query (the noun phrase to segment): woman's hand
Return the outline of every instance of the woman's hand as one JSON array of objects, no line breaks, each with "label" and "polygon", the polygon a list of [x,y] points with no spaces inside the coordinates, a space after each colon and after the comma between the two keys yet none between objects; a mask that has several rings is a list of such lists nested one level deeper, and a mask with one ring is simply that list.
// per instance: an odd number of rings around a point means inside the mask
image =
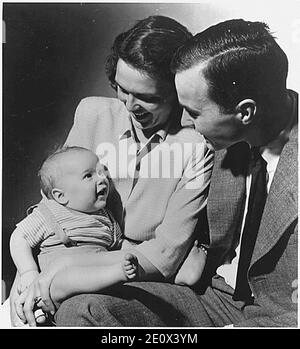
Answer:
[{"label": "woman's hand", "polygon": [[[36,323],[41,323],[45,322],[46,318],[45,314],[50,313],[54,315],[56,309],[53,301],[50,295],[50,289],[51,283],[56,273],[72,264],[73,262],[72,258],[64,256],[59,258],[52,262],[49,266],[47,270],[41,272],[38,276],[24,292],[16,299],[14,304],[17,314],[22,321],[26,323],[27,321],[30,326],[36,326]],[[40,312],[43,311],[44,315]]]},{"label": "woman's hand", "polygon": [[18,286],[20,278],[19,274],[17,272],[15,278],[15,279],[11,289],[9,298],[10,304],[10,317],[11,325],[14,327],[20,327],[25,325],[25,324],[18,316],[15,307],[15,302],[19,296],[20,295],[18,291]]},{"label": "woman's hand", "polygon": [[[46,318],[45,314],[50,313],[54,315],[55,311],[55,307],[51,299],[49,291],[52,279],[51,275],[46,272],[42,272],[20,296],[16,299],[14,303],[16,312],[19,318],[25,323],[27,322],[30,326],[36,326],[37,323],[41,323],[45,322]],[[41,313],[41,309],[42,311],[44,314]]]},{"label": "woman's hand", "polygon": [[24,292],[26,288],[28,288],[34,280],[38,277],[39,273],[38,270],[29,270],[24,273],[20,275],[20,280],[18,286],[18,293],[20,294]]}]

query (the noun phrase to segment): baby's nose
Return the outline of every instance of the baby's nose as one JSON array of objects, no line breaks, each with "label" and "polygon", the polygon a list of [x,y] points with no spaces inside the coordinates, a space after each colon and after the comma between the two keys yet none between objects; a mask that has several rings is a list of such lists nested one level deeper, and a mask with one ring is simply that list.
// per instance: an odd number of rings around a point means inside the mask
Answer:
[{"label": "baby's nose", "polygon": [[101,173],[97,173],[97,183],[103,183],[107,181],[106,175],[102,172]]}]

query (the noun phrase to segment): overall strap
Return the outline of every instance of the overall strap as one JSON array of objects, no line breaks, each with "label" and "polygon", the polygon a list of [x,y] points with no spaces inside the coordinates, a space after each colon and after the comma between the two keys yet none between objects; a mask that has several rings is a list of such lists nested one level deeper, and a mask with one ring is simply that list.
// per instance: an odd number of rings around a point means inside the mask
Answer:
[{"label": "overall strap", "polygon": [[68,237],[65,232],[55,219],[55,217],[49,208],[42,202],[41,202],[37,205],[45,219],[47,224],[51,227],[55,234],[58,239],[67,247],[72,247],[77,245],[77,242]]}]

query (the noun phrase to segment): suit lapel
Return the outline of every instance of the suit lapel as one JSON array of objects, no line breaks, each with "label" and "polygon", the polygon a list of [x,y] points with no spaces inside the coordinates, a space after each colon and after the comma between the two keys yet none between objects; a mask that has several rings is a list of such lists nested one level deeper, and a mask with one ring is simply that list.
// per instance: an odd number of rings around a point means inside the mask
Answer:
[{"label": "suit lapel", "polygon": [[227,150],[217,151],[215,155],[215,159],[210,188],[208,202],[208,217],[210,233],[211,246],[226,247],[230,246],[234,238],[240,224],[241,216],[241,210],[245,197],[245,176],[248,159],[247,155],[249,148],[246,143],[240,143],[231,147]]},{"label": "suit lapel", "polygon": [[297,217],[297,167],[297,124],[290,134],[290,140],[283,149],[268,196],[263,215],[251,263],[251,266],[270,250],[276,243],[289,226]]}]

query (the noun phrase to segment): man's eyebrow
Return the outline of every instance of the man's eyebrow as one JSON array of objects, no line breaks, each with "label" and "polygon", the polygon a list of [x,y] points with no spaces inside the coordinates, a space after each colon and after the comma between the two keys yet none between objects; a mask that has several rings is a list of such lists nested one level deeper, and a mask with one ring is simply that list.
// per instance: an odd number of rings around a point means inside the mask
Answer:
[{"label": "man's eyebrow", "polygon": [[186,106],[180,103],[180,106],[185,109],[188,113],[193,114],[198,114],[199,112],[195,110],[193,110]]}]

